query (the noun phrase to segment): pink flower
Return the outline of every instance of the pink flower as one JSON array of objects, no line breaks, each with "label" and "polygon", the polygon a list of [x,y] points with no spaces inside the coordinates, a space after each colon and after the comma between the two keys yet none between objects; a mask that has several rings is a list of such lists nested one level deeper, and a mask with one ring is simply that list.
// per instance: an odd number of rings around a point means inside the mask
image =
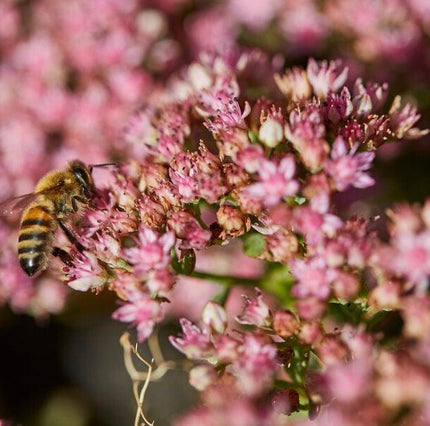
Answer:
[{"label": "pink flower", "polygon": [[323,116],[320,108],[317,104],[309,103],[301,110],[295,109],[290,113],[288,121],[285,126],[285,135],[287,140],[291,142],[300,155],[301,160],[307,168],[313,171],[320,168],[327,155],[329,148],[328,144],[324,139],[326,130],[325,129]]},{"label": "pink flower", "polygon": [[284,75],[275,74],[274,78],[277,85],[279,89],[287,98],[299,103],[304,101],[310,98],[312,93],[312,89],[307,78],[306,71],[300,68],[294,68],[291,70],[285,70]]},{"label": "pink flower", "polygon": [[307,244],[314,246],[318,246],[326,236],[332,237],[343,225],[342,220],[336,215],[328,213],[322,213],[315,211],[310,207],[305,205],[295,209],[293,213],[293,217],[296,230],[304,234]]},{"label": "pink flower", "polygon": [[271,320],[269,308],[263,300],[262,292],[257,288],[255,289],[256,297],[252,299],[246,296],[242,296],[245,304],[244,309],[242,314],[236,317],[237,321],[242,324],[247,324],[254,325],[260,327],[268,326]]},{"label": "pink flower", "polygon": [[369,394],[371,387],[371,377],[372,371],[371,358],[362,358],[353,361],[347,364],[342,363],[330,366],[328,370],[324,373],[324,377],[330,396],[334,398],[341,403],[346,404],[350,404]]},{"label": "pink flower", "polygon": [[192,369],[189,373],[189,382],[193,387],[199,391],[202,391],[212,384],[216,382],[218,376],[213,366],[206,364],[198,365],[192,368]]},{"label": "pink flower", "polygon": [[262,161],[258,172],[259,176],[259,182],[250,185],[247,190],[249,196],[262,200],[266,206],[270,206],[279,202],[284,197],[295,195],[299,189],[299,183],[293,179],[296,170],[294,158],[290,155],[287,155],[277,164],[271,161],[265,160]]},{"label": "pink flower", "polygon": [[198,249],[203,249],[209,241],[211,237],[211,232],[203,229],[200,225],[195,217],[189,212],[185,210],[173,212],[167,222],[169,227],[176,235],[181,240],[180,244],[182,249],[187,249],[191,248]]},{"label": "pink flower", "polygon": [[142,342],[150,336],[154,328],[155,324],[162,320],[163,316],[160,303],[152,299],[146,294],[140,291],[136,291],[128,294],[128,302],[125,303],[112,314],[113,319],[124,322],[130,322],[137,330],[138,341]]},{"label": "pink flower", "polygon": [[296,317],[291,311],[287,310],[279,310],[274,313],[273,318],[273,328],[276,333],[280,336],[284,338],[288,338],[292,336],[298,332],[299,326],[299,322]]},{"label": "pink flower", "polygon": [[266,390],[271,386],[276,371],[278,367],[278,363],[276,359],[277,353],[276,347],[263,335],[251,333],[246,333],[244,337],[243,344],[241,349],[242,353],[234,365],[234,369],[237,375],[239,389],[246,395],[252,396],[256,396]]},{"label": "pink flower", "polygon": [[315,94],[324,100],[330,93],[338,91],[343,85],[345,83],[348,73],[348,67],[342,67],[341,61],[334,61],[328,62],[326,61],[318,62],[311,58],[308,62],[307,71],[308,78]]},{"label": "pink flower", "polygon": [[277,14],[282,4],[281,0],[257,0],[253,2],[252,7],[249,7],[240,0],[229,0],[227,11],[238,23],[242,23],[249,27],[252,31],[260,31],[266,27]]},{"label": "pink flower", "polygon": [[153,269],[164,269],[170,264],[170,251],[175,242],[175,238],[173,232],[168,232],[161,235],[144,225],[140,225],[137,238],[135,239],[136,247],[123,248],[124,258],[133,265],[135,273],[139,276],[148,272]]},{"label": "pink flower", "polygon": [[411,233],[403,233],[394,237],[391,241],[391,245],[383,246],[374,252],[374,257],[376,264],[381,266],[386,270],[398,275],[406,277],[414,284],[418,286],[422,290],[427,287],[427,281],[430,274],[430,231],[427,231],[415,234]]},{"label": "pink flower", "polygon": [[400,95],[395,97],[389,113],[390,117],[390,126],[397,138],[414,139],[422,136],[428,133],[429,129],[421,130],[412,126],[420,119],[421,115],[417,113],[417,108],[407,102],[402,108]]},{"label": "pink flower", "polygon": [[94,245],[94,251],[97,257],[101,260],[114,267],[121,258],[121,245],[119,239],[109,233],[105,232],[106,233],[99,233],[95,234],[93,239],[91,240]]},{"label": "pink flower", "polygon": [[146,278],[146,284],[151,294],[163,297],[167,297],[174,286],[176,277],[170,270],[166,269],[156,269],[149,271],[149,272]]},{"label": "pink flower", "polygon": [[188,203],[197,199],[198,192],[197,173],[196,167],[192,160],[192,155],[188,152],[183,152],[176,155],[169,170],[169,175],[179,194],[184,203]]},{"label": "pink flower", "polygon": [[108,276],[104,268],[100,264],[96,256],[92,253],[88,251],[78,252],[73,256],[74,267],[64,267],[68,277],[68,284],[72,289],[80,291],[86,291],[90,289],[97,289],[104,285],[108,281]]},{"label": "pink flower", "polygon": [[231,363],[236,361],[240,355],[241,347],[241,343],[239,340],[232,337],[226,334],[218,334],[214,336],[214,345],[216,353],[216,357],[220,362]]},{"label": "pink flower", "polygon": [[377,83],[370,83],[364,84],[361,78],[359,78],[355,81],[353,93],[354,97],[353,101],[357,114],[360,115],[360,109],[359,105],[363,103],[363,99],[367,97],[369,99],[364,103],[370,102],[370,108],[367,112],[367,114],[378,111],[385,102],[388,94],[388,84],[386,83],[381,84]]},{"label": "pink flower", "polygon": [[256,173],[258,170],[262,161],[264,160],[264,153],[262,147],[259,145],[250,145],[245,147],[238,152],[236,156],[236,163],[249,173]]},{"label": "pink flower", "polygon": [[342,192],[350,186],[358,188],[365,188],[373,185],[375,181],[365,171],[370,168],[375,155],[373,152],[366,152],[355,154],[359,146],[357,142],[348,152],[346,141],[341,137],[337,137],[333,144],[331,151],[330,159],[326,161],[324,168],[331,177],[337,190]]},{"label": "pink flower", "polygon": [[181,318],[180,323],[182,328],[183,334],[181,338],[172,336],[168,337],[172,345],[181,352],[185,354],[190,359],[201,359],[207,357],[212,350],[212,345],[210,341],[210,337],[207,331],[202,331],[195,325],[185,318]]},{"label": "pink flower", "polygon": [[327,267],[324,261],[321,257],[315,257],[305,260],[295,259],[290,264],[291,272],[297,281],[292,290],[293,295],[299,298],[305,298],[313,295],[319,299],[327,299],[330,293],[330,285],[337,275],[334,269]]},{"label": "pink flower", "polygon": [[332,93],[328,95],[324,103],[324,113],[325,117],[333,123],[338,124],[341,120],[345,120],[351,114],[353,110],[353,104],[351,101],[351,96],[348,89],[345,86],[340,94]]},{"label": "pink flower", "polygon": [[326,19],[317,6],[313,1],[303,1],[299,3],[292,1],[283,2],[284,7],[280,19],[280,29],[292,51],[294,53],[301,56],[305,53],[316,51],[324,40],[328,31]]}]

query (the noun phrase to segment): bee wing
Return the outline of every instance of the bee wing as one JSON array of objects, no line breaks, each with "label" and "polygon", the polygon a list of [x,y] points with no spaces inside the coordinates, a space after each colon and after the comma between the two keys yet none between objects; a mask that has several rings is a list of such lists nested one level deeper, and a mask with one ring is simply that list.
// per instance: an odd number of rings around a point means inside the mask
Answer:
[{"label": "bee wing", "polygon": [[38,193],[32,193],[14,197],[10,198],[1,203],[0,204],[0,216],[12,215],[21,211],[39,195]]},{"label": "bee wing", "polygon": [[21,211],[26,207],[40,195],[43,194],[47,194],[52,191],[54,192],[57,191],[61,184],[59,184],[47,188],[41,191],[10,198],[0,203],[0,216],[12,215]]}]

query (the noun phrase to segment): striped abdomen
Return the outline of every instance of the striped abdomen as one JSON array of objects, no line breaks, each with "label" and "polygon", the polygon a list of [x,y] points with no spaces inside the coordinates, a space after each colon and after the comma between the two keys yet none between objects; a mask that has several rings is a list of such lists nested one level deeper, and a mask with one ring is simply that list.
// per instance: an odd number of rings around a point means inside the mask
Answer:
[{"label": "striped abdomen", "polygon": [[30,276],[46,268],[47,263],[52,250],[53,235],[57,225],[56,221],[47,208],[43,205],[33,203],[27,208],[22,217],[18,243],[18,256],[21,266],[26,273]]}]

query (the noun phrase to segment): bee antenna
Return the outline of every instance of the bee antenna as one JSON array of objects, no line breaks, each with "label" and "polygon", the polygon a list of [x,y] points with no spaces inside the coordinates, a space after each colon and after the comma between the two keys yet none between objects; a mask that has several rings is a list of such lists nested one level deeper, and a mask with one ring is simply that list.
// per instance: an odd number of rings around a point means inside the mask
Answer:
[{"label": "bee antenna", "polygon": [[114,162],[107,162],[109,163],[105,163],[89,165],[89,169],[91,173],[93,169],[93,168],[100,167],[111,166],[115,166],[118,164]]}]

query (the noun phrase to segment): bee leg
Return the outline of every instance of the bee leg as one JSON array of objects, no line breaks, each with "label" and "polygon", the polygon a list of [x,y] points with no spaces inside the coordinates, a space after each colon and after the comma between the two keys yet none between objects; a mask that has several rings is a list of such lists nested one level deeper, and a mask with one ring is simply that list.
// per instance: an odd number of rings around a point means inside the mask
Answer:
[{"label": "bee leg", "polygon": [[88,200],[84,198],[79,196],[76,196],[71,199],[71,201],[73,210],[75,213],[78,209],[77,201],[78,202],[82,204],[88,204]]},{"label": "bee leg", "polygon": [[72,257],[69,253],[62,249],[58,247],[54,247],[52,252],[53,256],[58,257],[59,257],[62,262],[67,266],[69,267],[73,267],[74,266]]},{"label": "bee leg", "polygon": [[83,246],[83,245],[78,242],[76,238],[70,230],[59,220],[57,220],[58,223],[60,227],[66,236],[73,245],[81,252],[85,250],[87,249]]}]

